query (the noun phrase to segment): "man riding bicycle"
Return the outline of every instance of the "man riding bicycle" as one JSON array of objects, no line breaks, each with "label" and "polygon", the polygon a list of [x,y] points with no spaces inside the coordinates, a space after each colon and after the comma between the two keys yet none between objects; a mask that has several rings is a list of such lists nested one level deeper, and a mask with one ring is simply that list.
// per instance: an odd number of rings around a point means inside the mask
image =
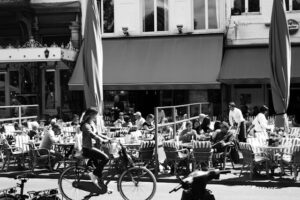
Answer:
[{"label": "man riding bicycle", "polygon": [[95,123],[98,112],[97,110],[92,108],[88,108],[85,113],[82,121],[80,125],[80,128],[82,132],[82,155],[86,158],[88,158],[92,160],[96,168],[94,171],[89,173],[90,178],[95,185],[101,189],[101,188],[98,183],[98,181],[102,176],[102,172],[105,166],[109,161],[109,157],[102,151],[97,148],[93,147],[92,140],[93,139],[99,142],[100,143],[105,143],[109,142],[109,138],[101,134],[96,132]]}]

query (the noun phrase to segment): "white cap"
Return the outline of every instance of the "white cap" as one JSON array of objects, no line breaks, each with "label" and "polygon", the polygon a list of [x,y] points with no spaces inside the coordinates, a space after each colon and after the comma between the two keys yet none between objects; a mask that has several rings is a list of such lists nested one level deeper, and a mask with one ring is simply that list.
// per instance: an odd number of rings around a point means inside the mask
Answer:
[{"label": "white cap", "polygon": [[137,112],[133,114],[136,116],[142,116],[141,112]]}]

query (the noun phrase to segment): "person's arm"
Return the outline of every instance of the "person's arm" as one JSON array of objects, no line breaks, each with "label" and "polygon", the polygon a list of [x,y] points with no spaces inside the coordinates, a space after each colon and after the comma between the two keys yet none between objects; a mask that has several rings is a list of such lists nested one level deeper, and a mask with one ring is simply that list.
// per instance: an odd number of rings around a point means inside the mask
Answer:
[{"label": "person's arm", "polygon": [[269,127],[268,126],[268,122],[266,118],[263,114],[260,114],[258,120],[259,123],[262,129],[268,129]]},{"label": "person's arm", "polygon": [[59,141],[59,137],[56,137],[53,131],[51,129],[48,134],[49,134],[49,137],[52,143],[55,143]]},{"label": "person's arm", "polygon": [[186,135],[186,130],[185,130],[181,131],[181,132],[179,136],[179,141],[181,141],[185,139],[186,138],[185,133]]},{"label": "person's arm", "polygon": [[95,140],[97,140],[101,142],[104,140],[104,139],[95,133],[93,132],[92,127],[92,126],[85,124],[84,126],[83,124],[82,131],[83,132],[86,134],[89,134],[91,137],[92,138]]},{"label": "person's arm", "polygon": [[232,117],[233,113],[231,110],[229,113],[229,122],[230,126],[233,126],[233,115]]}]

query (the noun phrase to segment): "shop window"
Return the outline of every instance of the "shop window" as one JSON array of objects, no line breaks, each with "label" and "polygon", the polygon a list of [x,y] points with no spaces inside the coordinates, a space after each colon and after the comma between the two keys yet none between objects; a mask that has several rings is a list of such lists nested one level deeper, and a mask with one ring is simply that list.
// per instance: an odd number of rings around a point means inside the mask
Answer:
[{"label": "shop window", "polygon": [[286,10],[289,11],[296,10],[300,10],[300,0],[285,0]]},{"label": "shop window", "polygon": [[45,82],[46,80],[45,89],[45,108],[48,109],[55,109],[55,71],[46,71],[45,74]]},{"label": "shop window", "polygon": [[100,11],[102,27],[103,33],[114,33],[114,0],[103,0],[99,1],[98,0],[99,13]]},{"label": "shop window", "polygon": [[217,29],[218,27],[218,1],[216,0],[194,0],[193,12],[194,14],[194,30],[211,29]]},{"label": "shop window", "polygon": [[232,15],[241,15],[243,13],[255,13],[260,12],[260,0],[234,0],[233,2]]},{"label": "shop window", "polygon": [[169,23],[168,4],[168,0],[143,0],[143,32],[151,32],[168,31]]},{"label": "shop window", "polygon": [[68,88],[68,83],[70,79],[71,75],[71,74],[70,70],[61,70],[60,73],[60,78],[61,96],[61,108],[64,110],[69,110],[71,102],[70,103],[71,97],[71,93]]}]

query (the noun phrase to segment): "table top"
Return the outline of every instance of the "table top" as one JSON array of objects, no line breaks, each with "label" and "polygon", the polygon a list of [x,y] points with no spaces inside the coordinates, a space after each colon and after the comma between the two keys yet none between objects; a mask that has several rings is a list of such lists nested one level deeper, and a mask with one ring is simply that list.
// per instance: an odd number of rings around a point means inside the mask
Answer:
[{"label": "table top", "polygon": [[129,143],[124,143],[126,144],[122,144],[123,146],[128,147],[139,147],[140,145],[140,143],[131,143],[133,144]]},{"label": "table top", "polygon": [[279,150],[289,148],[288,146],[258,146],[258,148],[272,150]]},{"label": "table top", "polygon": [[189,143],[180,143],[179,146],[183,148],[192,148],[192,143],[191,142]]},{"label": "table top", "polygon": [[73,142],[69,142],[71,143],[54,143],[54,145],[61,146],[72,146],[76,144]]}]

